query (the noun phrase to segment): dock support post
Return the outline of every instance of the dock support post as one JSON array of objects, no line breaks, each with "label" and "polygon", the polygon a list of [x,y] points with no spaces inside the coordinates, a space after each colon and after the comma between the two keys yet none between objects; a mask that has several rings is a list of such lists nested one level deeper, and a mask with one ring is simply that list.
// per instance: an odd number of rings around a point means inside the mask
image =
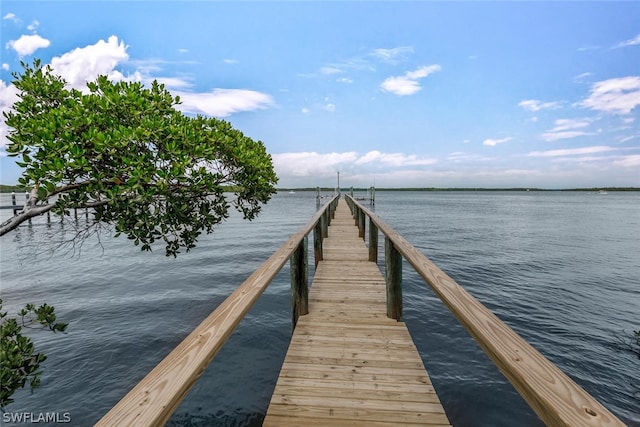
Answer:
[{"label": "dock support post", "polygon": [[329,215],[326,210],[321,216],[320,220],[321,226],[321,238],[325,238],[328,237],[328,227],[330,220],[330,215]]},{"label": "dock support post", "polygon": [[313,234],[314,238],[314,255],[315,269],[317,269],[318,264],[323,258],[323,229],[322,225],[324,216],[322,216],[319,221],[315,225]]},{"label": "dock support post", "polygon": [[400,321],[402,317],[402,256],[388,237],[385,237],[385,260],[386,270],[385,274],[387,301],[387,317]]},{"label": "dock support post", "polygon": [[[25,192],[25,204],[29,201],[30,195],[30,193],[29,192]],[[32,221],[30,217],[28,220],[29,225],[30,224],[32,224]]]},{"label": "dock support post", "polygon": [[333,203],[330,207],[330,211],[331,211],[330,215],[330,219],[336,218],[335,217],[335,212],[338,204],[339,198],[338,198],[334,200]]},{"label": "dock support post", "polygon": [[378,229],[374,222],[369,217],[369,261],[377,263],[378,259]]},{"label": "dock support post", "polygon": [[308,237],[305,236],[292,255],[290,259],[291,280],[292,296],[291,294],[292,312],[292,325],[294,330],[299,316],[308,314]]},{"label": "dock support post", "polygon": [[366,217],[364,212],[362,209],[358,209],[358,221],[359,237],[360,237],[364,239],[365,235],[365,231]]}]

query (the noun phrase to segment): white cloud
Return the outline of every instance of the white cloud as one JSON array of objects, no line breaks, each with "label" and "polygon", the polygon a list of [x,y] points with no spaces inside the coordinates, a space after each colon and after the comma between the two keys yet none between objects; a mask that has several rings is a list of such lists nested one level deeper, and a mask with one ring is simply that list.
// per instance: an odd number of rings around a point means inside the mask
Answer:
[{"label": "white cloud", "polygon": [[324,66],[326,67],[322,67],[320,70],[321,73],[327,75],[338,74],[344,72],[341,69],[333,66]]},{"label": "white cloud", "polygon": [[622,42],[613,47],[618,48],[625,47],[629,46],[640,45],[640,34],[637,35],[637,36],[631,39]]},{"label": "white cloud", "polygon": [[485,162],[493,159],[490,157],[483,156],[466,152],[453,152],[446,156],[447,161],[452,163],[461,164],[459,163],[465,164],[481,162]]},{"label": "white cloud", "polygon": [[569,156],[590,154],[606,152],[613,151],[617,149],[607,146],[592,146],[590,147],[585,147],[570,149],[562,149],[542,151],[534,151],[529,153],[528,156],[533,157],[554,157]]},{"label": "white cloud", "polygon": [[544,141],[551,142],[564,139],[569,139],[574,138],[580,136],[591,135],[590,133],[579,131],[563,131],[559,132],[547,132],[542,134],[541,137]]},{"label": "white cloud", "polygon": [[543,109],[558,108],[561,104],[558,102],[544,102],[534,99],[529,100],[524,100],[518,103],[518,105],[526,110],[533,111],[531,112],[536,112]]},{"label": "white cloud", "polygon": [[290,153],[272,154],[273,163],[278,176],[299,177],[313,177],[319,180],[330,176],[334,176],[336,172],[346,165],[352,164],[358,157],[357,152],[331,153],[303,152],[294,152]]},{"label": "white cloud", "polygon": [[591,134],[587,132],[576,130],[588,127],[591,123],[591,119],[584,118],[582,119],[557,119],[555,122],[555,127],[541,135],[542,139],[549,142],[555,141],[563,139],[568,139]]},{"label": "white cloud", "polygon": [[165,85],[169,90],[174,89],[187,88],[192,86],[192,83],[187,80],[182,78],[172,77],[158,77],[156,78],[144,78],[144,83],[150,85],[155,79],[159,83]]},{"label": "white cloud", "polygon": [[409,46],[403,46],[390,49],[376,49],[372,52],[372,56],[376,57],[376,58],[385,62],[394,64],[400,61],[413,52],[413,47]]},{"label": "white cloud", "polygon": [[335,104],[331,103],[327,103],[324,107],[325,110],[329,112],[334,112],[336,108]]},{"label": "white cloud", "polygon": [[423,157],[412,154],[394,153],[384,153],[374,150],[363,154],[351,151],[340,153],[296,152],[272,154],[275,169],[278,175],[287,178],[311,178],[319,180],[329,177],[334,177],[337,171],[348,172],[352,175],[356,173],[369,174],[374,170],[381,170],[386,173],[393,169],[400,169],[408,167],[425,166],[437,163],[436,159]]},{"label": "white cloud", "polygon": [[100,40],[95,44],[87,46],[83,48],[77,48],[58,57],[52,58],[51,65],[55,73],[61,76],[74,88],[81,90],[86,90],[86,82],[95,80],[98,75],[105,75],[111,80],[116,81],[125,79],[123,74],[114,68],[119,64],[128,60],[127,48],[123,42],[119,42],[117,36],[109,36],[108,41]]},{"label": "white cloud", "polygon": [[18,99],[18,90],[12,83],[7,86],[4,81],[0,80],[0,116],[3,120],[0,120],[0,156],[5,156],[6,154],[5,150],[9,142],[7,138],[9,129],[4,120],[3,113],[10,111],[12,106]]},{"label": "white cloud", "polygon": [[483,141],[483,144],[487,146],[495,146],[499,144],[505,143],[510,141],[514,139],[511,137],[504,137],[506,138],[498,139],[487,139]]},{"label": "white cloud", "polygon": [[356,165],[375,163],[379,163],[388,166],[396,167],[411,166],[422,166],[431,165],[438,162],[436,159],[430,158],[420,157],[414,154],[408,155],[401,153],[385,153],[375,150],[369,152],[358,158],[355,162]]},{"label": "white cloud", "polygon": [[593,75],[594,74],[590,72],[586,72],[576,76],[572,79],[575,81],[573,82],[580,83],[584,82],[585,79]]},{"label": "white cloud", "polygon": [[14,22],[15,23],[19,23],[20,21],[15,14],[10,12],[11,13],[8,13],[1,19],[6,20],[10,20]]},{"label": "white cloud", "polygon": [[35,20],[32,23],[27,26],[27,29],[31,31],[35,31],[38,27],[40,25],[39,21]]},{"label": "white cloud", "polygon": [[344,77],[336,79],[337,82],[342,83],[350,84],[353,83],[353,80],[349,78]]},{"label": "white cloud", "polygon": [[630,136],[625,136],[618,138],[618,140],[620,143],[624,143],[626,142],[637,138],[640,137],[640,135],[628,135]]},{"label": "white cloud", "polygon": [[10,67],[8,63],[2,63],[2,66],[1,66],[3,70],[7,71],[11,68]]},{"label": "white cloud", "polygon": [[598,82],[592,85],[589,97],[579,104],[580,105],[594,110],[618,114],[629,114],[636,106],[640,105],[640,76],[627,76],[629,77],[616,78]]},{"label": "white cloud", "polygon": [[40,48],[45,48],[50,45],[50,41],[36,34],[37,35],[22,35],[18,40],[12,40],[7,43],[7,47],[13,49],[20,57],[30,55]]},{"label": "white cloud", "polygon": [[226,64],[235,64],[239,63],[239,61],[234,59],[225,59],[222,61]]},{"label": "white cloud", "polygon": [[413,71],[409,71],[402,76],[398,76],[390,77],[383,81],[380,86],[383,91],[392,93],[399,96],[411,95],[421,90],[421,87],[418,80],[424,78],[433,73],[441,70],[440,65],[434,64],[435,65],[423,66]]},{"label": "white cloud", "polygon": [[302,113],[305,114],[310,114],[310,110],[308,108],[304,107],[301,110]]},{"label": "white cloud", "polygon": [[251,90],[243,89],[225,89],[217,88],[210,92],[201,93],[181,92],[174,92],[173,95],[178,95],[181,99],[181,104],[177,105],[176,108],[186,113],[201,114],[217,117],[225,117],[234,113],[268,108],[274,105],[274,101],[270,95]]},{"label": "white cloud", "polygon": [[614,161],[613,164],[616,166],[628,168],[640,168],[640,155],[627,155],[629,156],[624,156],[619,159]]}]

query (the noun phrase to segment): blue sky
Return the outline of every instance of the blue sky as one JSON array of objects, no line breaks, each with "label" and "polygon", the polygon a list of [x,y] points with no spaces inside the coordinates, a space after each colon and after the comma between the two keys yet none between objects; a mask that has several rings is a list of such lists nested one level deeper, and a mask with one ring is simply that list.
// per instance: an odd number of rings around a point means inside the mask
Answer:
[{"label": "blue sky", "polygon": [[[187,114],[203,114],[223,118],[252,138],[263,141],[274,160],[281,187],[333,186],[339,170],[342,186],[413,187],[531,187],[554,188],[640,185],[640,2],[310,2],[46,1],[1,1],[0,111],[9,110],[17,95],[10,74],[20,70],[19,61],[41,58],[78,89],[99,74],[148,83],[157,78],[184,101],[180,108]],[[0,124],[0,184],[14,184],[21,171],[4,152],[8,130],[4,123]]]}]

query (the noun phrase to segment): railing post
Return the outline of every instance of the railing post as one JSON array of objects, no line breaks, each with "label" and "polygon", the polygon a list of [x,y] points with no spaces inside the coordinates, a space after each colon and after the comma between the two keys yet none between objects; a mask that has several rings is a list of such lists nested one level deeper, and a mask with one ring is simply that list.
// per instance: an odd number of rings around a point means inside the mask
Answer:
[{"label": "railing post", "polygon": [[[30,193],[25,191],[25,204],[29,201],[30,195]],[[32,224],[32,221],[30,217],[28,220],[29,225],[30,224]]]},{"label": "railing post", "polygon": [[365,234],[365,229],[366,219],[364,211],[361,209],[358,210],[359,214],[358,219],[359,237],[363,238],[364,240]]},{"label": "railing post", "polygon": [[290,259],[291,283],[292,325],[294,330],[299,316],[308,314],[308,250],[308,237],[305,236],[292,255]]},{"label": "railing post", "polygon": [[314,256],[315,268],[317,269],[318,264],[323,258],[323,235],[322,222],[322,218],[315,224],[313,233],[314,239]]},{"label": "railing post", "polygon": [[335,218],[335,213],[339,200],[339,195],[338,198],[334,199],[334,200],[332,203],[330,217],[331,219]]},{"label": "railing post", "polygon": [[325,238],[328,237],[328,227],[330,219],[330,215],[327,214],[329,213],[325,210],[321,216],[320,220],[321,224],[321,238]]},{"label": "railing post", "polygon": [[387,317],[400,321],[402,317],[402,256],[388,237],[385,237],[385,261],[386,269],[385,274],[387,301]]},{"label": "railing post", "polygon": [[17,215],[18,209],[17,210],[16,197],[15,192],[12,192],[12,205],[14,206],[13,213],[14,216]]},{"label": "railing post", "polygon": [[377,263],[378,259],[378,229],[377,227],[371,218],[369,218],[369,261]]}]

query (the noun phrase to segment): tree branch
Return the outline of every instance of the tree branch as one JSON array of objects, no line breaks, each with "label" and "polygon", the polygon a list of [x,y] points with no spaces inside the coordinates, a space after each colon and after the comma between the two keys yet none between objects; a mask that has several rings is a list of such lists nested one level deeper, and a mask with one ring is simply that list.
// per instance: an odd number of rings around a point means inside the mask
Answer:
[{"label": "tree branch", "polygon": [[47,212],[53,208],[54,204],[48,204],[30,208],[26,207],[18,214],[9,219],[1,224],[0,225],[0,236],[1,236],[15,229],[21,224],[31,218],[38,216]]}]

